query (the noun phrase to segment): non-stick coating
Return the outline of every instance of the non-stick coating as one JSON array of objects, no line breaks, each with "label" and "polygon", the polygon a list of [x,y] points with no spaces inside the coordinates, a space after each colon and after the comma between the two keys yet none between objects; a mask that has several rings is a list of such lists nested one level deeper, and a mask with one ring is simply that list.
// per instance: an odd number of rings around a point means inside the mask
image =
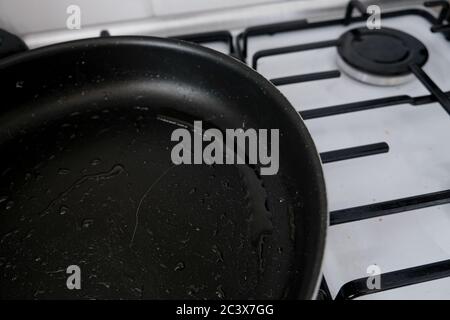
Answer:
[{"label": "non-stick coating", "polygon": [[[324,247],[327,218],[325,190],[319,157],[312,141],[299,116],[282,95],[265,79],[238,61],[213,51],[183,42],[153,38],[115,37],[72,42],[30,52],[0,61],[0,86],[2,91],[0,123],[0,298],[202,298],[223,299],[312,298],[317,287]],[[194,120],[200,120],[215,128],[259,128],[280,130],[280,169],[276,176],[260,176],[256,167],[225,165],[173,165],[169,156],[174,143],[169,140],[176,123],[192,124]],[[81,290],[68,290],[66,268],[75,264],[81,268]]]}]

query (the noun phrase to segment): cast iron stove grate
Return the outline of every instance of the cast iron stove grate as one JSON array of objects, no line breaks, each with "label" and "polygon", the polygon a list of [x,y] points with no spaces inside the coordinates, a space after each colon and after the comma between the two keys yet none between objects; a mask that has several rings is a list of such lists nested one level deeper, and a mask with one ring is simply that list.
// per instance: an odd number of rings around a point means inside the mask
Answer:
[{"label": "cast iron stove grate", "polygon": [[[333,47],[338,47],[342,58],[348,53],[345,40],[354,37],[355,33],[367,33],[377,36],[385,36],[394,38],[401,37],[403,43],[408,43],[408,48],[398,47],[394,56],[383,53],[373,58],[373,62],[387,60],[391,64],[395,58],[397,75],[410,75],[417,78],[431,94],[415,97],[407,95],[392,96],[319,108],[300,112],[303,119],[307,120],[379,108],[385,108],[403,104],[421,105],[439,102],[450,116],[450,91],[443,92],[422,69],[428,58],[427,50],[418,40],[400,31],[387,29],[380,31],[364,31],[354,28],[338,39],[267,49],[256,52],[251,58],[251,66],[256,70],[259,60],[266,57],[296,52]],[[381,274],[381,289],[367,289],[367,278],[362,278],[351,281],[342,286],[335,299],[351,299],[379,292],[444,278],[450,277],[450,259],[437,262]],[[430,207],[450,203],[450,189],[442,191],[356,207],[330,212],[330,222],[331,226]],[[349,25],[367,20],[366,6],[358,1],[350,1],[347,7],[345,17],[340,19],[309,23],[307,20],[301,20],[248,28],[237,37],[237,51],[241,61],[246,61],[249,38],[261,35],[273,35],[287,31],[302,30],[338,25]],[[430,23],[430,32],[439,33],[446,39],[450,39],[450,9],[448,1],[427,1],[425,7],[442,6],[438,19],[427,11],[419,9],[409,9],[389,12],[382,15],[384,19],[413,15],[422,17]],[[322,153],[321,157],[324,164],[389,152],[389,147],[386,141],[374,144],[361,146]],[[336,78],[341,76],[340,70],[327,71],[271,79],[273,85],[280,86],[288,84]],[[333,299],[324,278],[319,293],[319,299]],[[354,67],[363,69],[367,66],[361,58]],[[352,16],[355,9],[362,14],[357,17]],[[371,68],[362,71],[377,71]],[[388,70],[386,75],[390,76]]]}]

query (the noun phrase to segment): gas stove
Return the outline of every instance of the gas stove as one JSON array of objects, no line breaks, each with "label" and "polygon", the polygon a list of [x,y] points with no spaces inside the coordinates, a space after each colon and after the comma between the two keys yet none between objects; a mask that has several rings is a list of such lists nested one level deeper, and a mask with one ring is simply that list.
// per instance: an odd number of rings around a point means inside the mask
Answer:
[{"label": "gas stove", "polygon": [[[449,189],[450,149],[448,141],[450,134],[450,103],[448,92],[450,81],[445,70],[449,62],[450,45],[444,34],[433,33],[442,22],[422,9],[403,9],[382,14],[382,28],[378,30],[367,30],[365,17],[352,19],[352,9],[364,7],[359,3],[351,1],[343,19],[300,24],[292,31],[269,36],[248,37],[255,29],[249,29],[241,35],[241,50],[252,65],[279,87],[302,115],[322,155],[329,197],[331,221],[324,272],[329,289],[329,297],[342,299],[351,298],[449,298],[449,267],[450,239],[446,231],[449,226]],[[378,291],[367,287],[368,276],[374,269],[381,274],[381,287]]]},{"label": "gas stove", "polygon": [[62,29],[33,32],[13,30],[31,48],[84,37],[135,34],[170,36],[201,44],[230,55],[250,65],[278,87],[304,119],[322,157],[329,199],[330,222],[320,299],[450,299],[450,123],[450,48],[449,3],[445,1],[381,3],[380,28],[367,29],[367,2],[348,1],[283,1],[252,6],[156,17],[148,20],[110,22],[91,25],[76,31]]}]

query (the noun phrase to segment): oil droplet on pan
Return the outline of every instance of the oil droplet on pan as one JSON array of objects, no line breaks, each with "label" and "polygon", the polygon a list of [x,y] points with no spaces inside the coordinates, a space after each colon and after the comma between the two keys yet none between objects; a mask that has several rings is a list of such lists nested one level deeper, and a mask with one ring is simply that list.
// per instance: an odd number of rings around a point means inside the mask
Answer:
[{"label": "oil droplet on pan", "polygon": [[185,269],[185,264],[182,262],[180,262],[175,266],[174,271],[183,271],[181,270]]},{"label": "oil droplet on pan", "polygon": [[65,168],[61,168],[59,169],[58,170],[58,175],[68,175],[70,172],[70,170]]},{"label": "oil droplet on pan", "polygon": [[94,223],[94,220],[92,219],[85,219],[81,222],[83,223],[81,224],[83,228],[87,228],[86,229],[91,227]]},{"label": "oil droplet on pan", "polygon": [[0,204],[8,200],[8,196],[0,196]]},{"label": "oil droplet on pan", "polygon": [[12,209],[14,205],[14,202],[12,201],[8,201],[10,202],[7,202],[5,209],[8,210]]},{"label": "oil droplet on pan", "polygon": [[68,207],[65,206],[61,206],[59,212],[60,215],[65,215],[68,211]]},{"label": "oil droplet on pan", "polygon": [[222,285],[219,285],[216,289],[216,294],[219,299],[223,299],[225,298],[225,294],[222,288]]}]

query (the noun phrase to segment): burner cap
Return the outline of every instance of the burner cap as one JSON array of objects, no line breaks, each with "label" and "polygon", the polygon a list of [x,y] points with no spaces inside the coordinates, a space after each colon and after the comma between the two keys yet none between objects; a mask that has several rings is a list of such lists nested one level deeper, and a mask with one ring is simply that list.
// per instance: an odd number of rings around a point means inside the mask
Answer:
[{"label": "burner cap", "polygon": [[[411,77],[410,64],[415,64],[421,67],[428,61],[428,50],[419,40],[408,34],[400,31],[388,28],[384,28],[376,30],[372,30],[365,28],[356,28],[346,32],[340,37],[337,49],[340,57],[339,61],[345,72],[357,79],[368,82],[373,82],[376,84],[397,84]],[[377,81],[370,81],[369,78],[372,74]],[[385,83],[380,79],[384,79],[392,80]]]}]

